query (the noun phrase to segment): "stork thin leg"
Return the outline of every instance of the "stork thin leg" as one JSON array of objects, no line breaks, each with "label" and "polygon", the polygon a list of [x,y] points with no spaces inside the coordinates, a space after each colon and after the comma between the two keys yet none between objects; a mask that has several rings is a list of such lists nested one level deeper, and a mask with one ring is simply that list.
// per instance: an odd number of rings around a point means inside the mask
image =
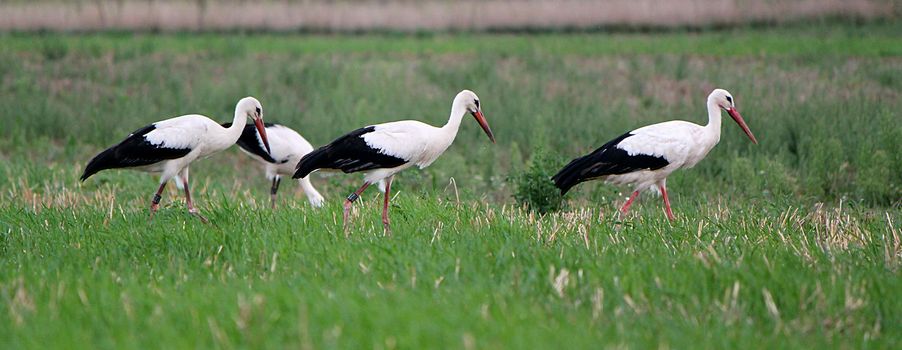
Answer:
[{"label": "stork thin leg", "polygon": [[185,193],[186,197],[186,202],[187,208],[189,213],[197,217],[204,223],[208,223],[208,220],[202,215],[199,212],[194,206],[190,193],[189,185],[187,176],[183,176],[182,179]]},{"label": "stork thin leg", "polygon": [[640,193],[637,189],[631,195],[624,205],[620,208],[620,211],[622,215],[626,215],[628,212],[634,200],[637,199]]},{"label": "stork thin leg", "polygon": [[389,208],[390,195],[391,187],[393,176],[389,176],[385,181],[384,203],[383,207],[382,220],[384,228],[385,233],[387,236],[391,236],[390,223],[388,212]]},{"label": "stork thin leg", "polygon": [[161,183],[159,187],[152,200],[152,203],[150,209],[150,219],[152,220],[155,214],[159,207],[159,204],[161,200],[161,195],[165,188],[168,181]]},{"label": "stork thin leg", "polygon": [[663,185],[659,185],[659,189],[660,189],[662,194],[664,205],[665,203],[665,211],[668,218],[671,221],[675,220],[675,218],[672,212],[669,199],[667,194],[666,187]]},{"label": "stork thin leg", "polygon": [[344,203],[343,221],[346,238],[349,237],[349,216],[352,203],[358,199],[361,193],[365,191],[370,184],[369,182],[364,182],[364,184],[356,191],[347,197]]},{"label": "stork thin leg", "polygon": [[276,196],[280,183],[281,180],[279,176],[275,176],[273,180],[271,190],[271,208],[275,210],[276,204]]}]

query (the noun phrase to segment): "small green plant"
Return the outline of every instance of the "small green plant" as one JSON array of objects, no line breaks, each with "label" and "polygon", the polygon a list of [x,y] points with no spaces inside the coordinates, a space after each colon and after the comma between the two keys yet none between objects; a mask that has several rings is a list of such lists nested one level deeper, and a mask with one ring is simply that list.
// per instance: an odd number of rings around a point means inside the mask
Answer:
[{"label": "small green plant", "polygon": [[509,180],[514,188],[514,197],[520,205],[524,205],[533,211],[543,214],[560,210],[563,204],[563,197],[550,178],[561,168],[561,160],[541,148],[535,150],[525,170],[510,177]]},{"label": "small green plant", "polygon": [[40,48],[41,52],[46,60],[53,61],[58,60],[64,58],[68,54],[69,48],[68,43],[62,39],[48,39],[41,42]]}]

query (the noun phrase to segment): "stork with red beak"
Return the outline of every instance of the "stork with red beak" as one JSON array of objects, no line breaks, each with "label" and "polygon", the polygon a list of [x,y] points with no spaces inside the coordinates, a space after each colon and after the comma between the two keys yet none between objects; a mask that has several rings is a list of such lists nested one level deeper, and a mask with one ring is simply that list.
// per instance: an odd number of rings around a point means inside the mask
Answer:
[{"label": "stork with red beak", "polygon": [[135,131],[118,144],[107,149],[95,156],[85,168],[81,181],[85,180],[97,172],[108,169],[125,168],[160,174],[159,187],[151,203],[151,217],[157,211],[161,196],[169,179],[175,179],[177,187],[182,188],[185,192],[188,211],[205,222],[207,221],[193,205],[189,188],[189,165],[195,160],[207,157],[234,145],[241,135],[248,117],[253,120],[267,152],[270,148],[267,138],[262,116],[263,112],[260,102],[252,97],[245,97],[237,103],[231,127],[224,127],[207,117],[195,114],[181,116],[153,123]]},{"label": "stork with red beak", "polygon": [[476,94],[468,90],[463,90],[453,99],[449,121],[442,127],[435,127],[418,121],[408,120],[372,125],[355,130],[304,156],[298,163],[294,178],[304,178],[317,169],[339,170],[345,173],[365,172],[364,183],[358,190],[348,196],[344,203],[344,225],[346,236],[348,232],[348,218],[352,203],[372,184],[384,180],[385,188],[382,220],[386,234],[390,234],[390,225],[388,211],[393,174],[415,165],[422,169],[434,162],[452,143],[456,136],[463,116],[468,113],[474,117],[491,141],[495,142],[494,136],[482,112],[480,101]]},{"label": "stork with red beak", "polygon": [[753,143],[758,143],[737,109],[733,97],[727,90],[715,89],[707,98],[708,124],[703,126],[684,121],[671,121],[651,125],[628,132],[610,141],[589,154],[573,160],[555,175],[551,178],[563,195],[577,184],[588,180],[601,179],[612,184],[633,186],[634,191],[620,210],[622,214],[626,214],[634,200],[638,198],[640,191],[649,190],[662,193],[667,218],[674,219],[666,189],[666,178],[677,169],[691,168],[704,158],[713,147],[719,142],[721,133],[721,110],[725,110],[740,127]]}]

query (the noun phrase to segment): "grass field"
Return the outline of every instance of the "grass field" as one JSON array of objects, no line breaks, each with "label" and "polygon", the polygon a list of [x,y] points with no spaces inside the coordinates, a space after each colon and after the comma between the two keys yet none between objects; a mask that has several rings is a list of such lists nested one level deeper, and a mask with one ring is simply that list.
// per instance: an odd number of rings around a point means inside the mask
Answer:
[{"label": "grass field", "polygon": [[[5,112],[0,144],[0,348],[284,348],[763,348],[898,348],[902,343],[902,236],[902,117],[902,23],[864,24],[833,23],[706,32],[538,34],[531,35],[479,34],[396,36],[37,34],[0,34],[0,104]],[[368,192],[356,207],[351,239],[341,233],[340,200],[360,182],[360,176],[314,177],[313,182],[327,198],[326,208],[313,209],[285,183],[279,210],[268,209],[268,185],[257,166],[234,148],[191,167],[196,197],[212,224],[205,225],[185,214],[181,197],[172,187],[156,220],[148,223],[146,210],[156,183],[147,175],[124,171],[106,171],[81,184],[76,180],[88,158],[144,124],[175,115],[199,112],[227,122],[238,99],[251,94],[263,102],[266,119],[295,127],[316,146],[365,123],[412,118],[435,124],[445,123],[453,94],[466,87],[478,93],[499,144],[491,146],[474,122],[464,122],[455,144],[429,169],[404,173],[396,180],[392,238],[382,237],[377,191]],[[666,222],[658,198],[646,197],[625,220],[613,217],[626,189],[591,182],[576,188],[562,212],[537,217],[514,203],[509,176],[522,172],[538,150],[563,163],[632,128],[673,118],[705,123],[704,99],[715,86],[730,90],[761,145],[753,146],[733,123],[725,120],[722,141],[698,167],[674,174],[667,182],[678,221]]]}]

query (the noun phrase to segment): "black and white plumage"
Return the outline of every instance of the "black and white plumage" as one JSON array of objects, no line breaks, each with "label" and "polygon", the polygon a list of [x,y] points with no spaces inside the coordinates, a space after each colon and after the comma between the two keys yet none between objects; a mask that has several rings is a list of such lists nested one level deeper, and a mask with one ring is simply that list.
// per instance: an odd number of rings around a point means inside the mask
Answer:
[{"label": "black and white plumage", "polygon": [[108,169],[125,168],[160,174],[160,185],[151,203],[151,216],[158,209],[160,198],[167,182],[174,178],[178,187],[184,189],[188,211],[206,221],[193,206],[188,185],[189,166],[193,161],[207,157],[234,144],[240,136],[248,118],[252,118],[263,137],[264,143],[268,149],[262,118],[262,106],[254,97],[247,97],[240,100],[236,106],[234,119],[230,128],[224,128],[218,123],[204,116],[195,114],[176,117],[151,124],[135,131],[118,144],[107,149],[95,156],[85,168],[81,182],[100,171]]},{"label": "black and white plumage", "polygon": [[102,170],[117,168],[150,166],[168,160],[181,158],[189,154],[193,150],[185,145],[154,144],[147,134],[159,130],[155,123],[143,127],[131,133],[127,138],[116,145],[105,150],[93,158],[85,168],[80,180],[84,181],[91,176]]},{"label": "black and white plumage", "polygon": [[376,131],[376,126],[368,126],[353,131],[340,137],[329,144],[318,149],[308,157],[304,157],[304,163],[297,162],[296,174],[304,176],[318,169],[328,169],[339,170],[345,173],[350,173],[378,169],[388,169],[398,167],[409,163],[407,159],[387,154],[378,148],[371,147],[363,137]]},{"label": "black and white plumage", "polygon": [[666,179],[674,170],[693,167],[706,156],[711,149],[719,142],[721,130],[721,110],[726,110],[752,141],[757,145],[757,141],[736,109],[734,101],[730,93],[722,89],[715,89],[708,97],[707,104],[709,121],[706,127],[684,121],[671,121],[651,125],[628,132],[609,142],[587,155],[573,160],[555,175],[551,178],[563,195],[577,184],[588,180],[602,179],[610,183],[621,185],[631,185],[635,191],[621,209],[624,215],[643,189],[662,193],[665,206],[665,211],[669,219],[674,220],[666,190]]},{"label": "black and white plumage", "polygon": [[464,90],[457,94],[452,103],[451,113],[448,122],[442,127],[436,127],[417,121],[409,120],[373,125],[355,130],[304,156],[297,165],[294,178],[305,177],[317,169],[337,170],[345,173],[366,172],[364,184],[345,201],[344,215],[345,231],[347,233],[348,216],[351,205],[369,185],[381,181],[385,182],[385,199],[383,207],[383,225],[389,234],[388,202],[393,175],[412,166],[417,166],[422,169],[434,162],[451,144],[455,138],[464,115],[470,112],[494,144],[494,137],[482,113],[478,97],[472,91]]},{"label": "black and white plumage", "polygon": [[[256,128],[251,125],[246,125],[237,143],[241,150],[257,161],[263,164],[266,178],[272,182],[271,193],[271,199],[272,207],[275,207],[275,200],[282,176],[292,176],[295,172],[295,166],[303,156],[313,151],[312,145],[296,131],[283,125],[271,123],[266,123],[265,128],[271,151],[267,151],[260,135]],[[312,206],[319,207],[323,206],[324,197],[313,187],[308,176],[298,179],[299,183],[305,195]],[[225,123],[223,127],[228,127],[232,123]]]},{"label": "black and white plumage", "polygon": [[611,175],[618,175],[643,170],[656,170],[666,166],[670,163],[662,156],[639,154],[631,155],[624,149],[617,147],[620,142],[629,137],[634,136],[633,132],[627,132],[602,146],[591,153],[573,160],[562,169],[553,179],[556,185],[560,189],[562,194],[566,194],[572,187],[582,182]]}]

